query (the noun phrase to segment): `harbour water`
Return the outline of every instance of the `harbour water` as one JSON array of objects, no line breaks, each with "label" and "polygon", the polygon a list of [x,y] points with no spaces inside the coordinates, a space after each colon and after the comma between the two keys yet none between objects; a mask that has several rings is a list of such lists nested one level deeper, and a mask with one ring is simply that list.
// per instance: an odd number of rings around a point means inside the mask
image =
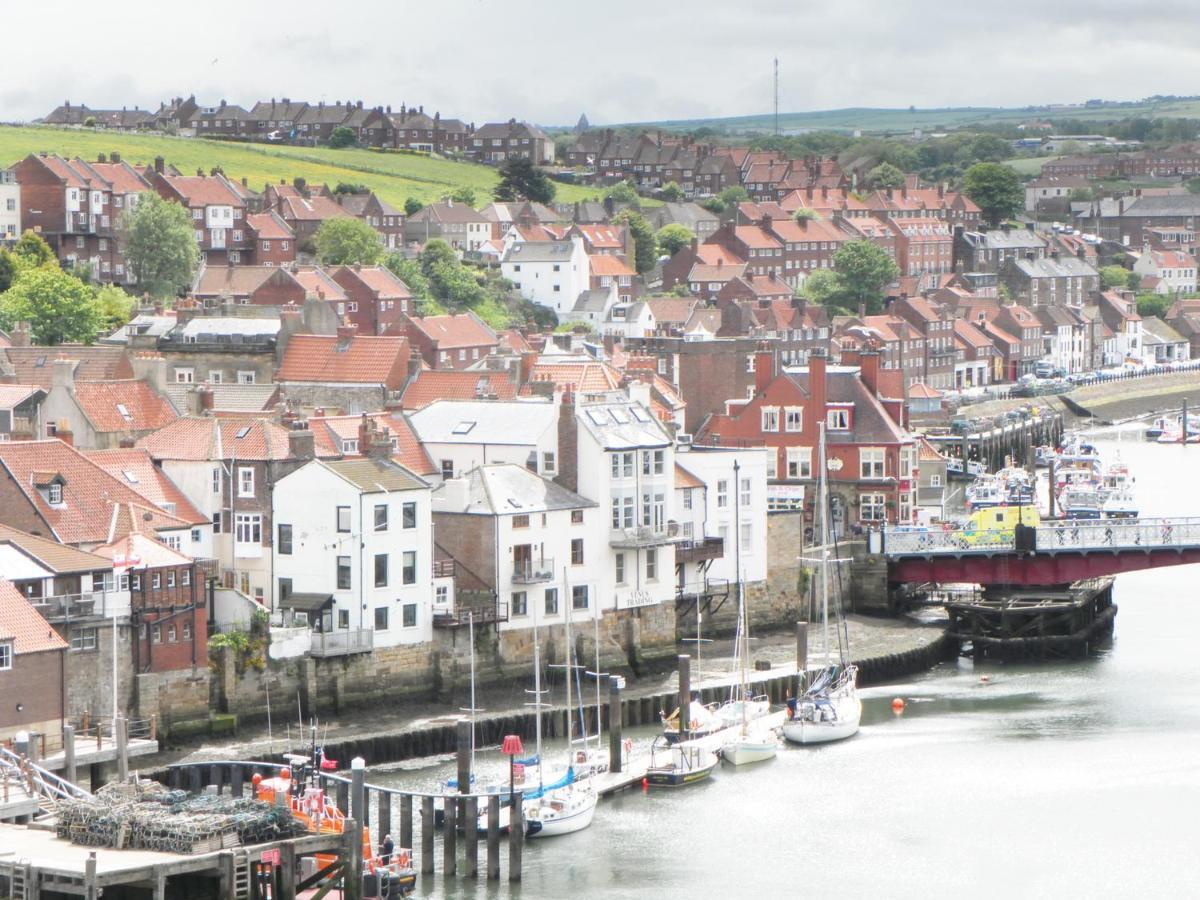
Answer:
[{"label": "harbour water", "polygon": [[[948,663],[909,682],[864,691],[863,731],[848,742],[815,748],[785,748],[776,759],[745,770],[720,769],[709,783],[673,792],[630,792],[602,800],[593,825],[582,833],[525,846],[523,883],[510,893],[510,885],[436,875],[419,884],[416,896],[561,898],[849,896],[925,897],[965,890],[981,896],[1200,896],[1200,871],[1194,863],[1200,799],[1200,573],[1193,565],[1118,576],[1115,641],[1085,662],[1037,665]],[[1101,433],[1097,445],[1106,458],[1118,450],[1133,470],[1143,515],[1200,515],[1200,448],[1143,444],[1138,430]],[[375,783],[425,785],[450,770],[447,762],[370,777]],[[907,700],[903,715],[892,714],[891,698]]]}]

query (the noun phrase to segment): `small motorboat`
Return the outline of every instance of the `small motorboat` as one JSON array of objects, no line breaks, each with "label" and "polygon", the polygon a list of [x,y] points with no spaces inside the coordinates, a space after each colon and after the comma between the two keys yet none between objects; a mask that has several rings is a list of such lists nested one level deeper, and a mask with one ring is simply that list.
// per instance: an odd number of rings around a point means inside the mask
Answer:
[{"label": "small motorboat", "polygon": [[648,786],[665,787],[680,787],[706,780],[717,766],[719,758],[714,751],[702,743],[692,740],[673,743],[667,741],[664,736],[659,736],[651,746],[651,762],[645,777]]}]

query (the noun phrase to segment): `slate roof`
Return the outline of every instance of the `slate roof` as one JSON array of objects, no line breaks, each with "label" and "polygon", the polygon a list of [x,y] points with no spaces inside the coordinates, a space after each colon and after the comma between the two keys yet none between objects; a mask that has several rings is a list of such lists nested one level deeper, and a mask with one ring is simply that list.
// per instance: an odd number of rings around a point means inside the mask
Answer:
[{"label": "slate roof", "polygon": [[509,463],[498,463],[479,466],[463,475],[467,482],[467,501],[465,505],[451,504],[449,497],[450,491],[445,482],[433,491],[432,500],[434,512],[485,515],[516,515],[570,509],[596,507],[596,503],[577,494],[518,465]]},{"label": "slate roof", "polygon": [[421,441],[425,443],[443,443],[525,445],[535,443],[539,437],[557,422],[558,410],[554,404],[542,401],[462,401],[444,400],[435,402],[411,414],[410,420]]},{"label": "slate roof", "polygon": [[324,461],[317,463],[326,467],[364,492],[371,493],[416,490],[427,488],[428,484],[404,466],[390,459],[362,457],[332,461]]},{"label": "slate roof", "polygon": [[[278,386],[272,383],[243,384],[232,381],[206,385],[213,397],[213,408],[217,410],[248,412],[262,412],[271,408],[278,399]],[[172,383],[165,385],[163,392],[178,415],[187,414],[187,397],[190,390],[194,389],[196,384]]]},{"label": "slate roof", "polygon": [[576,407],[576,418],[605,450],[669,446],[673,440],[660,421],[641,405],[625,399],[581,404]]},{"label": "slate roof", "polygon": [[74,367],[74,378],[78,381],[107,381],[133,378],[134,373],[124,348],[99,345],[87,346],[71,344],[65,344],[52,347],[11,347],[3,350],[12,366],[17,383],[35,385],[48,389],[52,386],[54,360],[60,358],[76,360],[78,364]]},{"label": "slate roof", "polygon": [[0,578],[0,640],[12,641],[14,656],[41,652],[66,650],[68,646],[66,642],[11,582]]},{"label": "slate roof", "polygon": [[0,524],[0,544],[8,544],[16,548],[49,570],[57,574],[67,574],[91,572],[108,568],[109,561],[98,557],[92,553],[43,537],[30,534],[7,525]]}]

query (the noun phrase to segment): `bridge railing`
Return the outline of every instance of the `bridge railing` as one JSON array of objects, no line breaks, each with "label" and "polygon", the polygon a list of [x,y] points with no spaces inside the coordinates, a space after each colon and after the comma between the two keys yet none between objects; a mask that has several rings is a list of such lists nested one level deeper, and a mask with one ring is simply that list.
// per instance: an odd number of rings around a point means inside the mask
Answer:
[{"label": "bridge railing", "polygon": [[[1043,523],[1036,528],[1036,552],[1052,554],[1059,551],[1097,551],[1169,548],[1200,547],[1200,518],[1107,519],[1097,520],[1068,520]],[[1014,530],[972,531],[967,529],[931,527],[927,528],[898,527],[886,529],[883,534],[882,551],[886,556],[953,555],[979,553],[1012,552],[1015,548]]]}]

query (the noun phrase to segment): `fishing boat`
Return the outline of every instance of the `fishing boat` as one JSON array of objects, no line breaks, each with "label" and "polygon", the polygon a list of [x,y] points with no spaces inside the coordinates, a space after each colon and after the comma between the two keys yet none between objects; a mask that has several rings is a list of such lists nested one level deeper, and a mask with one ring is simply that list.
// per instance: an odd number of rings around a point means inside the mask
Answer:
[{"label": "fishing boat", "polygon": [[681,787],[708,780],[719,761],[717,754],[703,741],[691,740],[669,743],[664,735],[655,739],[651,746],[651,761],[645,775],[646,785],[654,787]]},{"label": "fishing boat", "polygon": [[1040,445],[1034,449],[1034,457],[1035,467],[1040,468],[1047,468],[1057,455],[1053,447],[1049,445]]},{"label": "fishing boat", "polygon": [[1103,518],[1106,496],[1100,485],[1093,483],[1080,483],[1067,484],[1059,493],[1059,506],[1063,518],[1091,520]]},{"label": "fishing boat", "polygon": [[[828,568],[831,563],[827,548],[819,559],[820,569],[819,583],[824,657],[824,665],[816,674],[810,684],[804,685],[807,673],[799,673],[798,697],[782,727],[783,738],[798,744],[817,744],[845,739],[858,732],[861,716],[861,702],[856,691],[857,668],[848,662],[848,634],[840,602],[835,603],[838,661],[831,663]],[[828,487],[824,423],[819,423],[818,488],[819,525],[823,545],[828,537]]]},{"label": "fishing boat", "polygon": [[[776,755],[778,743],[774,730],[757,721],[769,711],[769,700],[752,697],[749,670],[749,624],[741,578],[740,528],[735,534],[735,579],[738,609],[735,648],[738,678],[730,705],[738,716],[736,724],[726,732],[720,748],[721,758],[736,766],[764,761]],[[738,463],[734,461],[734,484],[740,484]],[[735,496],[734,522],[740,521],[737,496]]]},{"label": "fishing boat", "polygon": [[[565,639],[566,653],[564,666],[566,690],[567,722],[567,783],[554,789],[544,789],[534,798],[524,802],[523,809],[527,837],[552,837],[580,831],[591,824],[598,801],[598,796],[590,776],[581,778],[574,768],[575,758],[572,742],[572,722],[574,715],[572,700],[572,686],[575,676],[571,635],[571,607],[567,605],[565,620]],[[542,756],[540,716],[537,732],[537,756]],[[535,667],[538,661],[535,617]],[[570,596],[569,588],[564,584],[564,596]],[[540,691],[540,677],[536,686]],[[564,567],[564,583],[566,580],[566,571]]]},{"label": "fishing boat", "polygon": [[1144,438],[1151,441],[1156,440],[1173,424],[1172,420],[1166,417],[1157,417],[1148,425],[1144,431]]},{"label": "fishing boat", "polygon": [[984,474],[977,477],[965,490],[965,497],[968,508],[975,509],[998,505],[1005,501],[1005,493],[1003,485],[997,476],[992,474]]}]

